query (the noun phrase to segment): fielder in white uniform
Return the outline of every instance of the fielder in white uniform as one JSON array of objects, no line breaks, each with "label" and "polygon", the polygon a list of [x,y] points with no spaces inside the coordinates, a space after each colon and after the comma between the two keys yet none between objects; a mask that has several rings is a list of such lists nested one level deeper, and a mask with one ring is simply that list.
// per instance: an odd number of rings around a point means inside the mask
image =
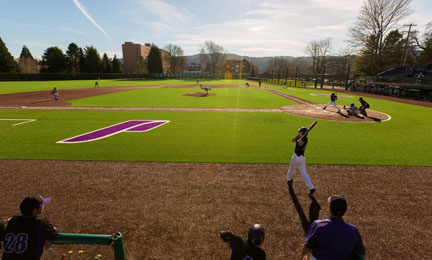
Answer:
[{"label": "fielder in white uniform", "polygon": [[340,112],[340,108],[336,105],[337,95],[334,93],[332,93],[330,97],[330,101],[323,107],[324,111],[328,105],[329,106],[331,103],[336,109],[337,107],[339,114]]},{"label": "fielder in white uniform", "polygon": [[302,136],[307,132],[307,128],[303,127],[299,129],[299,133],[296,136],[292,138],[292,142],[296,142],[295,151],[292,157],[290,162],[290,166],[287,175],[287,183],[290,188],[292,188],[292,179],[296,168],[298,168],[304,180],[310,191],[308,195],[313,196],[315,192],[315,189],[306,170],[306,167],[304,154],[305,150],[308,140],[307,136]]}]

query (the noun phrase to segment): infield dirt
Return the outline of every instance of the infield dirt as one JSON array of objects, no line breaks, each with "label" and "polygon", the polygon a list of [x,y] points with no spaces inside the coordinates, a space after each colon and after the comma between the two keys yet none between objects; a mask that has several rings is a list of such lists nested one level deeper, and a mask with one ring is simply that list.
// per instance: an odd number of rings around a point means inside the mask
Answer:
[{"label": "infield dirt", "polygon": [[[28,194],[39,194],[52,197],[52,202],[46,209],[46,215],[58,228],[60,232],[71,233],[109,234],[123,232],[127,259],[229,259],[230,250],[219,238],[219,231],[228,230],[246,236],[248,227],[254,223],[261,223],[266,229],[266,237],[263,247],[266,251],[269,259],[299,259],[306,228],[311,217],[327,218],[328,214],[326,200],[330,194],[343,194],[349,202],[345,220],[356,225],[361,233],[367,250],[366,259],[430,259],[432,255],[429,249],[432,238],[432,225],[430,221],[431,203],[432,167],[345,166],[341,165],[308,165],[307,169],[317,190],[315,202],[307,196],[308,190],[298,172],[294,177],[294,192],[290,194],[286,182],[287,164],[142,163],[110,162],[3,160],[0,164],[0,188],[4,197],[0,206],[0,217],[6,218],[19,213],[18,205]],[[49,260],[58,258],[69,249],[83,249],[90,256],[103,251],[104,259],[112,259],[112,250],[95,246],[53,245]]]}]

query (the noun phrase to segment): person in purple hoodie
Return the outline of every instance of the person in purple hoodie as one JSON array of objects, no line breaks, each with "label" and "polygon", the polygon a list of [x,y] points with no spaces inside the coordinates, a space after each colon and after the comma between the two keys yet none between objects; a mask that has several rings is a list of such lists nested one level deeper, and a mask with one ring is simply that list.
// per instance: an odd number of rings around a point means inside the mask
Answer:
[{"label": "person in purple hoodie", "polygon": [[302,260],[309,260],[308,256],[311,252],[311,260],[350,260],[355,255],[361,258],[365,253],[365,249],[359,232],[355,226],[344,221],[342,217],[345,213],[347,208],[346,200],[341,196],[335,195],[328,198],[330,215],[327,219],[314,221],[310,226],[305,239],[305,244],[302,253]]}]

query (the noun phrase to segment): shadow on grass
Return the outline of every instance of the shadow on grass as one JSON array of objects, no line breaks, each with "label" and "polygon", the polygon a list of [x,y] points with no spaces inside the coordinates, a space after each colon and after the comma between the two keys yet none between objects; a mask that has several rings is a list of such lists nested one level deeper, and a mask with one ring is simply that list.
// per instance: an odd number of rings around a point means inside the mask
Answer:
[{"label": "shadow on grass", "polygon": [[321,209],[321,207],[317,201],[313,196],[310,197],[312,201],[310,205],[309,206],[309,214],[308,219],[306,216],[302,208],[292,187],[293,186],[289,186],[289,191],[292,201],[293,202],[300,219],[305,235],[307,235],[306,234],[311,223],[312,223],[319,218],[319,213]]}]

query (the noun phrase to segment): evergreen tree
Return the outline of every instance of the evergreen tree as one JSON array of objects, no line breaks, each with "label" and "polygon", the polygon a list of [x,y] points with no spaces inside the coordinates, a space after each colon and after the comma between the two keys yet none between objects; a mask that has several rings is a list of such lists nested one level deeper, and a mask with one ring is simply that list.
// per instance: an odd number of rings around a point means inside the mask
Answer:
[{"label": "evergreen tree", "polygon": [[152,74],[155,73],[163,73],[163,67],[161,53],[160,49],[155,45],[153,44],[151,48],[148,56],[147,59],[148,72]]},{"label": "evergreen tree", "polygon": [[23,73],[37,73],[38,71],[38,65],[36,60],[34,59],[33,59],[32,55],[29,50],[26,46],[23,46],[18,63],[20,70]]},{"label": "evergreen tree", "polygon": [[87,62],[86,57],[82,48],[79,48],[78,53],[78,65],[79,71],[80,73],[84,73],[87,72]]},{"label": "evergreen tree", "polygon": [[86,64],[86,71],[84,72],[91,73],[98,73],[103,71],[102,62],[102,61],[97,50],[97,49],[92,46],[89,47],[87,46],[84,51],[85,52]]},{"label": "evergreen tree", "polygon": [[427,65],[432,64],[432,38],[428,39],[427,39],[424,44],[424,47],[417,58],[417,63],[420,65]]},{"label": "evergreen tree", "polygon": [[59,47],[50,47],[45,50],[45,51],[42,57],[41,66],[42,64],[41,72],[50,73],[62,73],[66,72],[68,68],[68,64],[66,56]]},{"label": "evergreen tree", "polygon": [[33,59],[33,58],[28,48],[24,45],[21,52],[20,57],[21,58],[29,58]]},{"label": "evergreen tree", "polygon": [[106,53],[104,53],[102,60],[103,73],[111,73],[112,71],[112,66],[111,61],[108,57]]},{"label": "evergreen tree", "polygon": [[143,56],[139,56],[137,57],[136,66],[136,73],[141,74],[147,74],[148,72],[148,65],[146,61],[144,60]]},{"label": "evergreen tree", "polygon": [[124,71],[122,65],[118,59],[117,58],[115,54],[112,61],[112,72],[115,73],[124,73]]},{"label": "evergreen tree", "polygon": [[79,71],[79,60],[80,48],[74,43],[70,43],[66,52],[66,55],[68,60],[69,70],[73,73],[78,73]]},{"label": "evergreen tree", "polygon": [[383,71],[400,66],[404,55],[404,50],[403,35],[397,30],[392,30],[386,37],[384,41],[380,64],[381,65],[379,69]]},{"label": "evergreen tree", "polygon": [[15,73],[19,72],[19,69],[18,65],[11,54],[10,53],[1,38],[0,39],[0,73]]}]

